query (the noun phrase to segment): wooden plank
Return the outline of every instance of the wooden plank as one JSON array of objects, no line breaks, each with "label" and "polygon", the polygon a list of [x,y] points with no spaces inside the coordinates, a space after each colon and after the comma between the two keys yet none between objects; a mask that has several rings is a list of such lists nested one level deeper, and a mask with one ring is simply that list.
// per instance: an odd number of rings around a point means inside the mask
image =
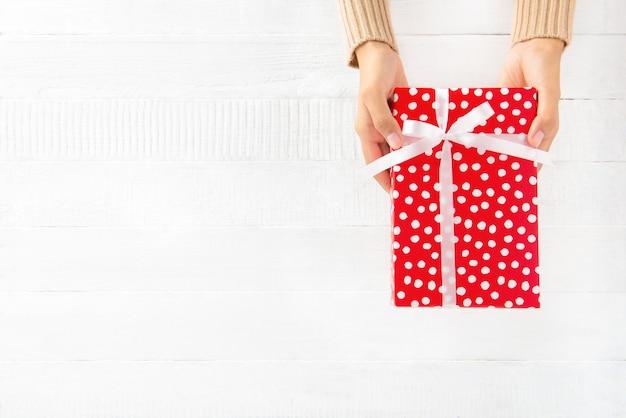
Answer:
[{"label": "wooden plank", "polygon": [[[360,146],[354,128],[356,99],[301,99],[167,100],[84,99],[64,100],[0,100],[0,160],[125,160],[245,161],[260,160],[361,160]],[[626,131],[626,100],[562,100],[561,105],[561,129],[552,151],[553,161],[626,161],[626,144],[621,133]]]},{"label": "wooden plank", "polygon": [[[383,226],[389,223],[389,202],[387,194],[371,179],[361,177],[357,171],[364,163],[351,161],[287,162],[87,162],[6,162],[0,165],[0,226],[195,226]],[[622,225],[626,216],[624,203],[626,190],[625,163],[608,163],[558,163],[555,168],[544,168],[539,177],[539,218],[542,225]]]},{"label": "wooden plank", "polygon": [[[426,36],[398,36],[398,42],[409,84],[418,86],[457,87],[487,86],[495,83],[511,42],[507,36],[471,36],[442,36],[438,38]],[[586,99],[595,98],[610,99],[625,98],[626,84],[619,81],[622,73],[626,72],[626,52],[624,36],[589,36],[577,36],[575,47],[569,48],[563,56],[561,70],[561,80],[562,98]],[[606,79],[597,77],[597,73],[606,75]],[[605,68],[612,68],[609,73]]]},{"label": "wooden plank", "polygon": [[[194,228],[0,228],[0,291],[187,291],[240,292],[299,291],[303,292],[364,291],[389,292],[390,260],[390,227],[332,228]],[[545,227],[540,230],[541,287],[543,292],[626,292],[626,258],[626,227]]]},{"label": "wooden plank", "polygon": [[354,126],[355,100],[330,99],[218,100],[147,100],[86,99],[82,100],[0,100],[0,160],[199,160],[343,160],[360,158]]},{"label": "wooden plank", "polygon": [[[234,36],[216,35],[212,36],[1,36],[0,41],[0,75],[0,88],[5,98],[176,98],[328,98],[357,97],[357,72],[346,67],[344,46],[336,36],[280,35],[255,36],[251,35]],[[421,86],[486,86],[494,84],[509,46],[509,36],[462,35],[399,36],[409,83]],[[621,82],[621,76],[626,70],[626,37],[619,35],[581,35],[564,56],[562,77],[563,97],[579,99],[626,99],[626,84]]]},{"label": "wooden plank", "polygon": [[[500,1],[496,0],[467,2],[460,0],[437,1],[425,0],[390,0],[394,29],[401,34],[457,34],[480,33],[498,34],[510,32],[513,14],[513,1]],[[604,0],[600,2],[589,0],[577,0],[576,5],[574,31],[574,40],[580,34],[625,34],[624,20],[626,13],[626,4],[619,0]]]},{"label": "wooden plank", "polygon": [[626,17],[626,3],[619,0],[605,0],[601,3],[593,0],[578,0],[576,6],[575,23],[575,33],[608,33],[625,34],[624,18]]},{"label": "wooden plank", "polygon": [[[340,34],[339,11],[335,2],[267,0],[263,2],[254,2],[243,0],[213,0],[209,2],[182,0],[174,4],[165,0],[112,0],[105,4],[95,1],[63,0],[55,1],[54,6],[43,0],[24,0],[3,3],[0,25],[6,34],[217,34],[283,33],[288,34]],[[399,34],[508,33],[511,29],[511,19],[513,11],[513,1],[479,0],[471,2],[460,0],[400,0],[390,2],[394,28]],[[623,19],[626,14],[624,2],[617,0],[607,0],[600,2],[578,0],[575,27],[576,33],[624,33]]]},{"label": "wooden plank", "polygon": [[570,291],[601,292],[605,289],[618,289],[624,291],[626,284],[623,279],[626,275],[626,226],[618,226],[600,228],[592,227],[546,227],[540,229],[540,254],[542,277],[542,289],[549,291]]},{"label": "wooden plank", "polygon": [[155,162],[35,162],[7,163],[0,165],[0,206],[3,212],[0,222],[2,226],[242,226],[248,225],[265,226],[369,225],[376,221],[381,224],[388,221],[389,198],[369,179],[357,180],[357,163],[333,163],[324,161],[288,163],[264,162],[243,163]]},{"label": "wooden plank", "polygon": [[308,361],[347,361],[498,360],[607,361],[624,360],[626,334],[619,331],[626,320],[626,293],[543,293],[541,309],[528,310],[484,309],[402,309],[391,306],[388,292],[112,292],[2,292],[0,296],[0,333],[3,337],[0,356],[5,361],[116,360],[137,360]]},{"label": "wooden plank", "polygon": [[[623,225],[626,218],[626,209],[623,204],[626,200],[626,181],[624,175],[626,168],[625,163],[557,163],[554,168],[545,168],[545,173],[538,184],[539,194],[539,213],[540,221],[545,225]],[[595,177],[595,170],[603,171],[606,177],[596,177],[594,186],[583,177],[589,176]],[[617,210],[612,209],[613,205],[618,205]],[[605,223],[608,219],[612,221]]]},{"label": "wooden plank", "polygon": [[0,87],[4,97],[74,98],[79,97],[102,98],[205,98],[209,97],[250,98],[301,97],[313,92],[318,97],[340,97],[346,89],[349,80],[355,80],[356,72],[344,66],[344,46],[336,36],[274,35],[159,36],[41,36],[0,36],[0,52],[5,58],[0,64]]},{"label": "wooden plank", "polygon": [[[625,161],[626,155],[626,143],[621,132],[626,132],[626,121],[624,117],[616,116],[626,114],[626,100],[584,100],[580,101],[562,100],[560,104],[560,128],[556,141],[550,151],[554,161]],[[599,128],[604,125],[607,129]]]},{"label": "wooden plank", "polygon": [[195,228],[29,228],[2,228],[0,235],[0,290],[56,291],[63,290],[86,291],[139,291],[143,290],[166,291],[312,291],[387,290],[389,270],[389,228]]},{"label": "wooden plank", "polygon": [[3,416],[14,418],[45,416],[49,418],[70,418],[123,416],[196,418],[269,417],[318,418],[407,417],[421,416],[437,418],[450,417],[479,418],[501,417],[505,410],[507,418],[551,418],[555,417],[586,418],[591,417],[618,418],[626,415],[623,393],[626,389],[626,365],[622,362],[293,362],[171,362],[34,362],[0,363],[0,402]]},{"label": "wooden plank", "polygon": [[3,4],[3,12],[0,18],[0,24],[4,33],[67,34],[134,34],[138,35],[153,34],[227,34],[233,37],[239,34],[340,34],[339,8],[332,1],[301,0],[294,2],[279,0],[268,0],[261,2],[245,0],[218,0],[204,1],[182,0],[175,3],[165,0],[113,0],[105,4],[92,0],[61,0],[54,6],[42,0],[24,0],[24,2]]}]

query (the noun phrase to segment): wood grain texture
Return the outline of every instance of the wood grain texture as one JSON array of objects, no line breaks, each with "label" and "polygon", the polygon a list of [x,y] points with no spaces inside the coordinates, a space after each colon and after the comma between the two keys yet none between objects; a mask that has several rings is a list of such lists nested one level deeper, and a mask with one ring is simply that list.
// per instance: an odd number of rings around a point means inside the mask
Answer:
[{"label": "wood grain texture", "polygon": [[[160,292],[390,292],[390,227],[340,228],[67,228],[0,228],[0,291],[39,292],[73,291],[78,292],[102,291],[113,292],[153,291]],[[540,232],[541,292],[626,292],[626,257],[626,227],[541,227]]]},{"label": "wood grain texture", "polygon": [[287,160],[354,160],[361,157],[354,131],[355,100],[333,99],[213,100],[0,100],[0,160],[150,160],[154,161],[169,160],[213,161],[244,160],[280,161]]},{"label": "wood grain texture", "polygon": [[[626,318],[626,176],[625,143],[626,3],[622,0],[578,0],[574,41],[563,58],[561,131],[552,153],[557,165],[540,173],[542,309],[525,311],[396,309],[390,305],[388,198],[372,180],[359,178],[354,171],[363,164],[353,125],[359,73],[347,67],[338,11],[334,1],[238,0],[57,0],[0,1],[0,418],[207,418],[386,418],[397,417],[468,418],[621,418],[626,416],[626,334],[622,331]],[[513,0],[391,0],[393,18],[410,83],[419,86],[487,86],[493,84],[508,48]]]},{"label": "wood grain texture", "polygon": [[626,293],[546,293],[541,296],[542,309],[519,310],[495,309],[401,309],[391,306],[389,292],[127,292],[25,292],[2,292],[0,296],[0,333],[3,337],[0,358],[7,361],[49,360],[54,361],[118,360],[307,361],[331,360],[340,362],[361,361],[484,360],[623,361],[626,350],[626,334],[619,331],[626,320]]},{"label": "wood grain texture", "polygon": [[176,417],[195,418],[269,417],[346,418],[389,418],[393,417],[466,418],[505,417],[510,418],[622,418],[626,412],[623,394],[626,390],[626,364],[622,362],[353,362],[346,363],[322,362],[28,362],[0,363],[0,418],[32,418],[44,411],[47,418],[100,418],[123,417],[162,418]]},{"label": "wood grain texture", "polygon": [[[114,162],[5,162],[0,167],[0,226],[97,226],[101,227],[134,226],[381,226],[389,224],[389,198],[376,183],[359,175],[356,170],[364,163],[351,161],[288,162]],[[559,163],[553,168],[544,168],[539,177],[539,219],[542,225],[624,225],[626,193],[625,163],[574,163]],[[610,193],[598,184],[611,184],[613,188]]]},{"label": "wood grain texture", "polygon": [[[252,161],[362,160],[360,146],[354,128],[356,99],[302,99],[169,100],[165,99],[141,100],[96,99],[0,100],[0,160],[17,161],[31,160],[52,161],[64,160],[83,161]],[[560,109],[561,127],[559,135],[551,150],[553,161],[626,162],[626,143],[622,134],[626,129],[626,100],[562,100]]]},{"label": "wood grain texture", "polygon": [[[0,23],[4,33],[13,34],[185,34],[304,34],[331,34],[339,36],[341,29],[338,9],[334,1],[300,0],[296,2],[277,0],[254,2],[243,0],[183,0],[173,3],[166,0],[133,0],[129,1],[113,0],[104,4],[95,0],[58,0],[53,5],[43,0],[23,0],[19,2],[3,1]],[[459,0],[390,0],[394,29],[401,34],[464,34],[473,33],[496,34],[508,33],[511,29],[511,19],[513,11],[513,1],[491,0],[477,0],[470,2]],[[592,0],[578,0],[575,27],[576,33],[614,33],[623,34],[626,5],[621,0],[604,0],[600,6]],[[267,14],[268,9],[272,11],[271,18]]]},{"label": "wood grain texture", "polygon": [[[343,44],[334,36],[277,35],[257,36],[157,36],[143,37],[121,36],[16,36],[0,36],[0,90],[5,98],[187,98],[331,98],[356,97],[358,72],[346,67]],[[403,55],[409,83],[418,86],[474,87],[494,85],[509,46],[509,36],[459,35],[426,36],[398,36],[399,47],[406,51]],[[626,99],[626,85],[621,80],[621,74],[626,72],[626,37],[617,35],[582,35],[577,37],[576,48],[568,49],[563,59],[562,84],[563,98],[578,99]],[[606,68],[615,69],[607,74]]]}]

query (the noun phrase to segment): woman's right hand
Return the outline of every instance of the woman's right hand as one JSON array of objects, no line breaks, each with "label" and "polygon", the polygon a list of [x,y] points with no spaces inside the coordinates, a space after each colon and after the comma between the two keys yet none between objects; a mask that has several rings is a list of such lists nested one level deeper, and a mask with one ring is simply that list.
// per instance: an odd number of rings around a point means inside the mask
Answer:
[{"label": "woman's right hand", "polygon": [[[390,148],[397,149],[403,145],[403,137],[399,126],[392,115],[389,104],[395,88],[408,86],[402,62],[398,53],[385,43],[374,41],[368,41],[358,47],[355,51],[358,62],[360,74],[360,82],[357,113],[355,127],[360,140],[364,157],[367,164],[390,152]],[[390,174],[387,170],[376,175],[375,179],[388,193],[390,188]]]}]

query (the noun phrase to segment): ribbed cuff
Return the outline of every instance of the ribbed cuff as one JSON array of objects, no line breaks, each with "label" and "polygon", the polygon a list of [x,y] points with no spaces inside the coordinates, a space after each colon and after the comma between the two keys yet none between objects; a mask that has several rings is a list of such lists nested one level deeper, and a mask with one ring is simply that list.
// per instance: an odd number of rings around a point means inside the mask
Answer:
[{"label": "ribbed cuff", "polygon": [[567,46],[571,41],[573,29],[573,20],[576,0],[516,0],[513,27],[511,37],[512,44],[531,39],[538,38],[554,38],[563,40]]},{"label": "ribbed cuff", "polygon": [[339,0],[340,9],[348,51],[348,65],[352,67],[358,68],[358,62],[355,53],[356,48],[367,41],[378,41],[386,43],[394,50],[398,50],[392,24],[387,0]]}]

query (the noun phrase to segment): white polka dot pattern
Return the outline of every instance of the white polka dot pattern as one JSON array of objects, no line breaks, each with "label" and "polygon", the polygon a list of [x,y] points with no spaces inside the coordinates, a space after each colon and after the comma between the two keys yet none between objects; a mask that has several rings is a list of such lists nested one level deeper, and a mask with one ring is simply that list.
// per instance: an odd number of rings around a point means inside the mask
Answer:
[{"label": "white polka dot pattern", "polygon": [[[453,143],[454,221],[456,280],[456,305],[462,307],[529,308],[539,306],[537,195],[536,163],[522,159]],[[448,254],[440,254],[441,230],[439,208],[439,168],[442,145],[392,168],[393,254],[393,299],[396,306],[430,307],[442,305],[442,275],[451,274],[442,270],[442,259]],[[486,123],[474,129],[474,133],[525,133],[536,114],[536,90],[529,88],[483,88],[479,89],[450,89],[449,94],[449,108],[448,126],[472,109],[487,100],[496,112]],[[407,119],[418,120],[437,125],[433,103],[436,91],[426,88],[400,88],[395,91],[392,107],[393,113],[400,124]]]}]

